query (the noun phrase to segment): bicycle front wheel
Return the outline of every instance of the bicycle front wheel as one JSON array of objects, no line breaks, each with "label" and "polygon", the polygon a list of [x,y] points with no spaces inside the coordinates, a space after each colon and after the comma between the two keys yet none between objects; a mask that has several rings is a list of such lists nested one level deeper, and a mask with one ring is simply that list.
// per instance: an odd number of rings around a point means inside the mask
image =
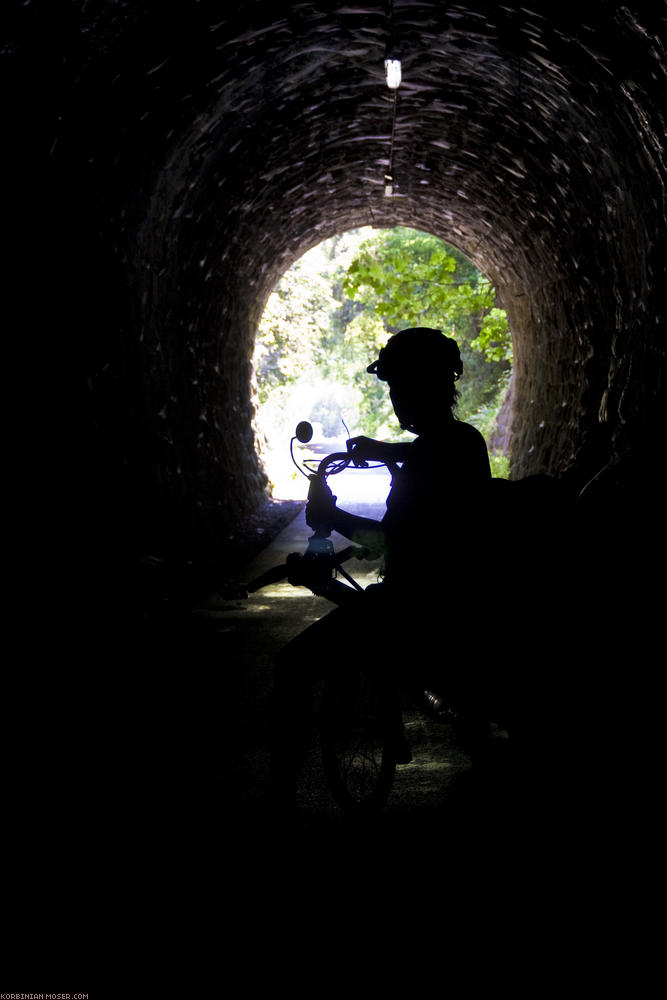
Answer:
[{"label": "bicycle front wheel", "polygon": [[323,769],[333,796],[340,807],[349,817],[366,818],[380,811],[386,802],[392,787],[396,770],[395,749],[391,736],[389,704],[390,694],[368,672],[351,670],[335,674],[327,680],[323,694],[320,727]]}]

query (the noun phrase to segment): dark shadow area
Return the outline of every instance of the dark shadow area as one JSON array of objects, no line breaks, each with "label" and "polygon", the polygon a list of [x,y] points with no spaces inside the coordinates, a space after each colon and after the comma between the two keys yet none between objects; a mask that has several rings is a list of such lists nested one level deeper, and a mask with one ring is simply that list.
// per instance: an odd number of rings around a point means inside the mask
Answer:
[{"label": "dark shadow area", "polygon": [[[405,886],[431,865],[424,844],[466,873],[530,882],[533,860],[548,881],[563,866],[579,888],[604,901],[609,887],[649,880],[659,773],[664,535],[662,468],[665,421],[665,4],[587,2],[573,7],[478,3],[277,3],[33,2],[11,5],[0,38],[7,102],[4,138],[7,452],[6,576],[14,635],[5,669],[2,714],[7,890],[29,910],[36,893],[70,901],[81,924],[89,902],[110,899],[128,911],[140,885],[152,905],[180,885],[196,894],[213,885],[248,899],[276,869],[286,884],[297,869],[308,882],[315,862],[329,885],[340,867],[399,871]],[[560,702],[601,705],[596,753],[567,810],[558,794],[533,797],[534,774],[505,796],[502,781],[461,782],[433,806],[409,797],[373,829],[342,829],[338,819],[311,817],[307,839],[278,846],[254,799],[267,772],[268,706],[275,652],[324,613],[318,599],[277,593],[239,607],[218,588],[296,508],[270,505],[256,436],[251,362],[255,333],[267,296],[287,267],[323,239],[360,225],[416,227],[455,244],[495,286],[516,340],[510,439],[513,481],[546,475],[580,498],[561,577],[532,586],[553,536],[540,530],[510,536],[493,588],[503,595],[503,615],[487,612],[479,630],[498,630],[502,656],[531,656],[552,716]],[[401,41],[404,80],[395,96],[386,87],[383,63],[390,37]],[[391,146],[395,196],[386,197],[384,179]],[[428,757],[411,787],[427,788]],[[557,757],[571,744],[558,729]]]}]

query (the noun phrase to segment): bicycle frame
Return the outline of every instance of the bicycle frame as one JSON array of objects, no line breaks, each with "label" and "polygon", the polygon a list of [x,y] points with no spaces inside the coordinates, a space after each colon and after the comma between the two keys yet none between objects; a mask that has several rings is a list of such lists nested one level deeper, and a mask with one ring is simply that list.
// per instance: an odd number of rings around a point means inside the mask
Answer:
[{"label": "bicycle frame", "polygon": [[[360,669],[335,672],[327,678],[323,690],[319,724],[322,766],[331,792],[344,814],[357,819],[374,815],[384,806],[393,784],[396,764],[394,747],[395,731],[386,721],[387,688],[385,684],[379,684],[374,674]],[[274,567],[246,585],[246,596],[268,585],[286,580],[293,586],[301,586],[339,606],[362,599],[365,590],[341,565],[350,558],[368,558],[368,550],[352,544],[336,553],[328,528],[316,529],[308,540],[305,552],[294,552],[288,555],[284,563]],[[331,453],[320,462],[316,470],[305,473],[311,484],[326,484],[327,477],[347,469],[354,460],[351,453]],[[297,429],[298,440],[307,443],[299,432],[304,427],[301,423]],[[336,578],[339,574],[346,582]]]}]

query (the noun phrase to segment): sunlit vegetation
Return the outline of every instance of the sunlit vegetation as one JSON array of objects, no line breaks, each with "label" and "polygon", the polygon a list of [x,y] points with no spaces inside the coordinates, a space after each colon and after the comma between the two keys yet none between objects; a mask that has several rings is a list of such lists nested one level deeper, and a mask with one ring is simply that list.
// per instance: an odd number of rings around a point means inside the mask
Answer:
[{"label": "sunlit vegetation", "polygon": [[266,441],[269,473],[275,481],[274,490],[286,495],[288,473],[280,472],[296,422],[310,419],[320,440],[334,440],[357,434],[398,440],[403,434],[395,421],[385,385],[365,372],[391,334],[410,326],[433,326],[458,340],[464,366],[457,416],[478,426],[491,446],[493,475],[507,476],[507,457],[493,452],[495,420],[507,388],[512,367],[512,340],[505,313],[487,279],[458,250],[435,237],[416,230],[400,227],[389,230],[360,229],[333,237],[308,252],[285,273],[268,300],[259,329],[254,360],[259,401],[258,426]]}]

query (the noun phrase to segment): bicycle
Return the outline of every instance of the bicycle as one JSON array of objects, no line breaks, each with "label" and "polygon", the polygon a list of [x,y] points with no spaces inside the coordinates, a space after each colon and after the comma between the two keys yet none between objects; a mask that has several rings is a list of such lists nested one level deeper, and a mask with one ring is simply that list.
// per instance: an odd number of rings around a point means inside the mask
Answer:
[{"label": "bicycle", "polygon": [[[410,757],[400,719],[400,704],[406,695],[396,680],[379,669],[353,663],[325,677],[319,716],[320,753],[323,771],[334,800],[348,817],[363,819],[374,816],[385,806],[394,785],[397,767]],[[254,593],[266,586],[286,580],[293,586],[303,586],[340,607],[362,599],[365,590],[342,565],[349,560],[368,558],[368,550],[356,545],[349,545],[336,553],[328,529],[316,529],[308,540],[305,552],[292,552],[286,560],[245,585],[245,594]],[[356,463],[351,452],[338,452],[327,455],[313,469],[312,462],[304,461],[305,472],[294,458],[294,440],[306,445],[312,438],[312,427],[305,421],[299,424],[290,443],[290,454],[295,465],[311,482],[309,494],[326,484],[328,478],[351,467],[364,468],[386,466],[392,473],[396,468],[390,463]],[[421,709],[437,721],[457,725],[458,717],[434,692],[425,692]],[[397,731],[397,706],[400,727]]]},{"label": "bicycle", "polygon": [[[329,790],[343,813],[354,820],[372,819],[383,809],[393,789],[398,765],[408,762],[397,751],[395,706],[406,707],[406,698],[429,718],[450,727],[449,738],[443,732],[443,743],[460,750],[479,773],[506,789],[503,777],[524,776],[534,790],[536,780],[547,788],[552,783],[574,783],[576,774],[581,774],[580,784],[599,767],[603,727],[595,672],[589,680],[586,673],[554,686],[553,679],[570,656],[571,642],[561,626],[568,613],[567,584],[577,545],[588,551],[583,533],[612,490],[601,484],[602,503],[595,491],[539,474],[515,481],[492,479],[487,499],[514,539],[515,554],[512,580],[517,589],[514,600],[524,602],[524,647],[514,656],[519,670],[484,689],[481,698],[467,704],[465,710],[433,691],[420,691],[379,668],[352,662],[325,677],[319,716],[320,758]],[[342,565],[350,559],[364,559],[369,552],[353,544],[336,553],[328,530],[314,530],[303,553],[292,552],[283,563],[245,585],[246,595],[286,579],[292,586],[302,586],[340,606],[363,600],[367,592]],[[327,455],[315,467],[305,462],[312,491],[326,484],[328,477],[356,465],[352,451]],[[291,458],[295,439],[307,444],[313,435],[311,426],[302,421],[290,443]],[[552,637],[549,650],[541,646],[545,628]],[[539,663],[535,664],[535,650],[539,650]]]}]

